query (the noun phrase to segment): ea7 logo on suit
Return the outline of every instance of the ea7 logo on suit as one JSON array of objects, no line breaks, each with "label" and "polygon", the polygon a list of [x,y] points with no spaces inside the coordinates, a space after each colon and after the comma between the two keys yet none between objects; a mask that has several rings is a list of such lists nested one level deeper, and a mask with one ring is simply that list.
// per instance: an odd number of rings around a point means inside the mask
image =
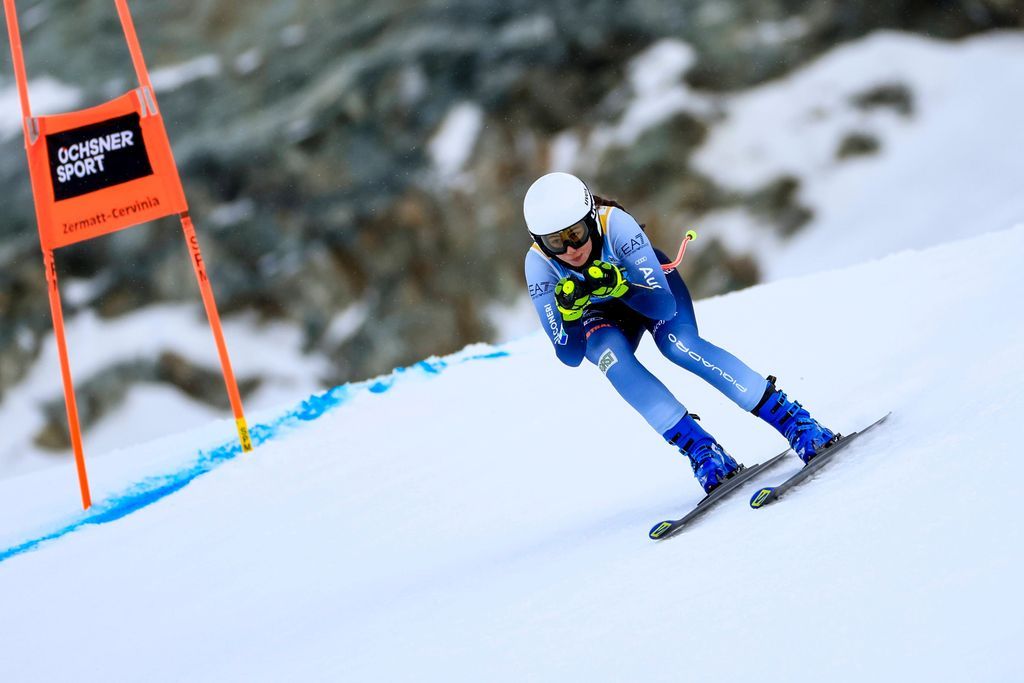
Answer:
[{"label": "ea7 logo on suit", "polygon": [[530,295],[532,299],[535,299],[545,295],[553,291],[555,287],[554,283],[548,282],[540,282],[542,283],[530,284],[528,286]]},{"label": "ea7 logo on suit", "polygon": [[647,243],[646,238],[643,232],[638,233],[630,239],[629,243],[623,245],[622,252],[624,256],[628,256],[638,249],[642,247]]}]

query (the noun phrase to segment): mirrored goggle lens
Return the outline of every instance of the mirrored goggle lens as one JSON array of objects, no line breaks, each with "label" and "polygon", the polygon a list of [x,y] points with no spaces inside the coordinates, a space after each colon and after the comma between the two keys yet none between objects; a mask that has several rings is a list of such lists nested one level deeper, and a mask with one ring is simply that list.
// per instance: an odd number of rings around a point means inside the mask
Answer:
[{"label": "mirrored goggle lens", "polygon": [[563,230],[543,236],[540,238],[544,246],[550,251],[555,254],[562,254],[566,252],[570,246],[577,249],[585,245],[589,237],[589,229],[585,221],[581,221]]}]

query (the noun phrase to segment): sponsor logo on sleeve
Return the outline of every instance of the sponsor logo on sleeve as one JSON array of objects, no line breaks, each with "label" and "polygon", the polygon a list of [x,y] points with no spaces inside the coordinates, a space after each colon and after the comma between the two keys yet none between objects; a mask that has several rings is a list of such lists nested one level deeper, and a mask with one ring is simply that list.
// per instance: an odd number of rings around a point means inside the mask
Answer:
[{"label": "sponsor logo on sleeve", "polygon": [[639,249],[647,244],[646,235],[642,231],[632,237],[629,242],[623,245],[622,252],[624,256],[628,256],[638,249]]},{"label": "sponsor logo on sleeve", "polygon": [[598,368],[605,376],[611,368],[618,362],[617,358],[611,349],[606,349],[599,358],[598,363]]},{"label": "sponsor logo on sleeve", "polygon": [[532,300],[550,293],[554,291],[555,287],[555,284],[551,282],[540,282],[542,283],[530,284],[528,288]]},{"label": "sponsor logo on sleeve", "polygon": [[544,310],[548,326],[552,335],[552,340],[554,344],[562,346],[566,345],[568,340],[568,335],[564,332],[564,327],[560,325],[554,314],[553,306],[550,303],[545,305]]},{"label": "sponsor logo on sleeve", "polygon": [[654,269],[645,267],[640,267],[641,274],[644,278],[647,285],[650,289],[661,289],[661,287],[654,276]]}]

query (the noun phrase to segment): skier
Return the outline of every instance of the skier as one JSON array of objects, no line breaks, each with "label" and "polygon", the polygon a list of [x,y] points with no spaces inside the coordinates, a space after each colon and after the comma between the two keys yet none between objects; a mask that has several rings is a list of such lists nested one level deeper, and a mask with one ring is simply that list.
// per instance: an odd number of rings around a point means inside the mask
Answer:
[{"label": "skier", "polygon": [[660,268],[670,259],[653,248],[642,227],[617,203],[593,195],[583,181],[570,174],[557,172],[542,176],[531,185],[524,199],[524,217],[535,243],[526,255],[527,286],[544,329],[548,331],[557,356],[566,365],[578,367],[584,356],[605,375],[615,389],[654,429],[688,458],[697,479],[707,494],[741,468],[737,463],[656,377],[641,364],[634,355],[644,331],[650,332],[660,352],[675,364],[701,377],[746,411],[752,412],[780,432],[805,464],[839,437],[812,418],[806,409],[775,387],[775,377],[762,377],[730,353],[699,336],[691,296],[679,273]]}]

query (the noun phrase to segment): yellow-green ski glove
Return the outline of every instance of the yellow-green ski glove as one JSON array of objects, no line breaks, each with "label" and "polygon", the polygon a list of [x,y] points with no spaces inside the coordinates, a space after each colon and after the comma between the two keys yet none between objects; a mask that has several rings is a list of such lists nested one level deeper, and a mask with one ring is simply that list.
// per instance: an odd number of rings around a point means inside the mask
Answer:
[{"label": "yellow-green ski glove", "polygon": [[555,290],[556,305],[562,316],[563,320],[569,322],[579,320],[590,300],[590,294],[587,290],[585,283],[569,278],[562,278],[557,284]]},{"label": "yellow-green ski glove", "polygon": [[595,260],[593,264],[587,267],[584,274],[593,296],[618,298],[624,295],[629,289],[629,284],[618,267],[610,263],[599,260]]}]

